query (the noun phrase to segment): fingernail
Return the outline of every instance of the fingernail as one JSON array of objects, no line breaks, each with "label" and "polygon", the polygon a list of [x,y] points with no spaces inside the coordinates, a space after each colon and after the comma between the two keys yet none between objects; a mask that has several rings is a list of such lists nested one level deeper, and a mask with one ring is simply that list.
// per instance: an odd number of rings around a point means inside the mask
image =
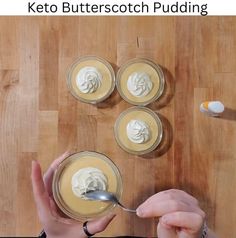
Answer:
[{"label": "fingernail", "polygon": [[161,219],[161,222],[167,225],[168,225],[168,222],[169,220],[167,216],[163,216],[159,219]]},{"label": "fingernail", "polygon": [[136,210],[136,212],[137,216],[142,217],[144,216],[144,213],[142,208],[138,207]]},{"label": "fingernail", "polygon": [[164,216],[159,219],[159,220],[161,223],[163,227],[164,225],[165,229],[172,229],[172,227],[169,223],[168,225],[169,219],[167,216]]}]

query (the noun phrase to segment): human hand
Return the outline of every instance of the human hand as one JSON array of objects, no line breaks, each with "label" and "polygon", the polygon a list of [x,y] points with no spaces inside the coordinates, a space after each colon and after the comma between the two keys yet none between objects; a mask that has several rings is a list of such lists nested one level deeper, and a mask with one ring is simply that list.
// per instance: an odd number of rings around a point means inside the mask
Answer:
[{"label": "human hand", "polygon": [[[53,176],[54,172],[62,160],[63,160],[70,154],[66,152],[52,163],[43,178],[42,176],[40,164],[36,161],[32,161],[32,168],[31,177],[34,197],[38,212],[39,218],[43,226],[45,232],[48,238],[62,238],[66,237],[73,238],[86,238],[87,236],[84,232],[82,223],[66,217],[60,211],[57,207],[53,199],[52,190],[52,184]],[[93,234],[101,232],[106,229],[106,228],[115,216],[113,213],[102,218],[88,222],[87,226],[89,233]]]},{"label": "human hand", "polygon": [[171,189],[157,193],[149,198],[142,204],[137,208],[137,215],[143,218],[160,217],[159,222],[157,228],[157,234],[158,238],[201,238],[202,233],[205,220],[205,214],[199,207],[198,201],[195,198],[183,191],[174,189]]}]

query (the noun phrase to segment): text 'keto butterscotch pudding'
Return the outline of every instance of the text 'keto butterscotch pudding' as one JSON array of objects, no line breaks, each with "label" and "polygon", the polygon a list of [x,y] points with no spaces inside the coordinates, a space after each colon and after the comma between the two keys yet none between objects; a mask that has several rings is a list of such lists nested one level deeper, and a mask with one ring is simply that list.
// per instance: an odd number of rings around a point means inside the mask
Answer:
[{"label": "text 'keto butterscotch pudding'", "polygon": [[103,101],[110,96],[114,89],[115,85],[115,76],[114,71],[112,67],[108,62],[101,58],[93,56],[87,56],[77,60],[70,68],[68,72],[67,79],[67,84],[70,91],[72,95],[81,101],[87,103],[95,104]]},{"label": "text 'keto butterscotch pudding'", "polygon": [[134,59],[129,61],[120,68],[117,74],[117,80],[116,82],[117,88],[122,98],[128,102],[134,105],[140,105],[145,106],[156,100],[161,96],[164,89],[164,85],[165,83],[164,79],[164,75],[160,66],[156,64],[149,60],[143,59]]},{"label": "text 'keto butterscotch pudding'", "polygon": [[122,183],[121,176],[118,169],[112,161],[104,155],[96,152],[85,151],[71,155],[60,164],[54,175],[53,182],[53,196],[58,206],[62,211],[64,213],[70,217],[77,220],[84,220],[97,217],[105,214],[111,210],[116,205],[109,203],[89,200],[84,197],[84,193],[89,192],[87,191],[103,190],[113,193],[120,199],[122,191]]},{"label": "text 'keto butterscotch pudding'", "polygon": [[115,137],[117,142],[120,147],[129,153],[134,154],[141,155],[149,153],[157,147],[161,141],[163,132],[161,120],[159,118],[156,113],[149,109],[145,107],[132,107],[121,113],[116,122],[114,128]]}]

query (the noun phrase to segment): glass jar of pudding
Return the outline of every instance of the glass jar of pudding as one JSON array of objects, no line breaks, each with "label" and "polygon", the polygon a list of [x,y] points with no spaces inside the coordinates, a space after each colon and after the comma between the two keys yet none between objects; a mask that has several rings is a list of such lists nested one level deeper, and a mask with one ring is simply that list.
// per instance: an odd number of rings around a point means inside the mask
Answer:
[{"label": "glass jar of pudding", "polygon": [[73,96],[79,100],[83,102],[88,103],[95,104],[103,101],[109,97],[113,91],[115,87],[115,74],[113,69],[111,65],[105,60],[101,58],[93,56],[87,56],[80,58],[74,62],[68,71],[67,78],[67,84],[70,91]]},{"label": "glass jar of pudding", "polygon": [[116,121],[114,128],[114,132],[116,140],[118,144],[121,148],[129,153],[133,154],[140,155],[146,154],[152,152],[158,146],[162,139],[163,131],[161,120],[159,119],[158,115],[148,108],[144,107],[133,107],[128,109],[122,113],[120,115]]},{"label": "glass jar of pudding", "polygon": [[144,106],[150,104],[156,100],[162,95],[164,88],[165,83],[164,76],[163,72],[160,66],[151,61],[146,59],[137,58],[129,61],[123,65],[122,65],[117,74],[116,86],[120,94],[123,99],[131,104]]},{"label": "glass jar of pudding", "polygon": [[55,202],[63,213],[72,218],[81,221],[94,218],[105,215],[115,207],[115,204],[107,202],[87,200],[83,195],[85,192],[93,190],[105,190],[115,194],[120,201],[122,190],[122,181],[120,173],[116,166],[109,158],[102,154],[95,152],[85,151],[77,153],[71,155],[61,162],[54,175],[52,189]]}]

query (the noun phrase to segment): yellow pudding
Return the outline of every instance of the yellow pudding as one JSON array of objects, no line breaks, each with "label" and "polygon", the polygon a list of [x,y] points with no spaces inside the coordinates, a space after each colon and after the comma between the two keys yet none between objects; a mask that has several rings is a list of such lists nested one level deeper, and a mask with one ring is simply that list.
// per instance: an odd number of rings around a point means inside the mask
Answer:
[{"label": "yellow pudding", "polygon": [[153,62],[145,59],[134,59],[129,61],[119,69],[117,76],[117,83],[116,81],[117,88],[122,98],[128,102],[135,105],[146,105],[154,101],[160,97],[164,89],[164,76],[162,70],[159,65],[154,64]]},{"label": "yellow pudding", "polygon": [[[87,171],[92,174],[92,177],[88,179],[91,188],[91,179],[96,178],[94,183],[96,189],[97,180],[96,180],[99,173],[101,173],[105,183],[106,183],[102,188],[107,191],[114,193],[119,199],[121,195],[122,189],[122,183],[120,174],[117,168],[112,161],[102,154],[94,152],[89,152],[87,151],[74,154],[65,159],[60,165],[57,170],[54,176],[53,183],[53,192],[54,198],[58,206],[64,213],[70,217],[78,220],[82,220],[99,216],[104,214],[111,210],[114,206],[114,204],[99,201],[95,201],[87,200],[82,196],[76,192],[76,187],[78,190],[78,186],[82,186],[82,189],[84,189],[85,184],[74,184],[75,176],[81,175],[79,180],[76,182],[84,182],[80,179],[84,176],[86,180],[89,177],[83,174],[87,172]],[[86,189],[81,191],[86,192]],[[89,186],[87,191],[90,189]]]},{"label": "yellow pudding", "polygon": [[100,102],[108,98],[113,91],[115,86],[115,77],[113,69],[110,64],[106,61],[98,57],[91,56],[87,56],[79,59],[72,65],[68,72],[67,81],[68,87],[73,96],[82,101],[82,102],[95,104]]},{"label": "yellow pudding", "polygon": [[115,124],[114,131],[116,140],[120,147],[126,151],[133,154],[144,154],[148,153],[152,151],[157,147],[160,142],[162,138],[163,131],[161,122],[158,116],[154,112],[147,108],[143,107],[134,107],[128,109],[121,114],[118,118]]}]

